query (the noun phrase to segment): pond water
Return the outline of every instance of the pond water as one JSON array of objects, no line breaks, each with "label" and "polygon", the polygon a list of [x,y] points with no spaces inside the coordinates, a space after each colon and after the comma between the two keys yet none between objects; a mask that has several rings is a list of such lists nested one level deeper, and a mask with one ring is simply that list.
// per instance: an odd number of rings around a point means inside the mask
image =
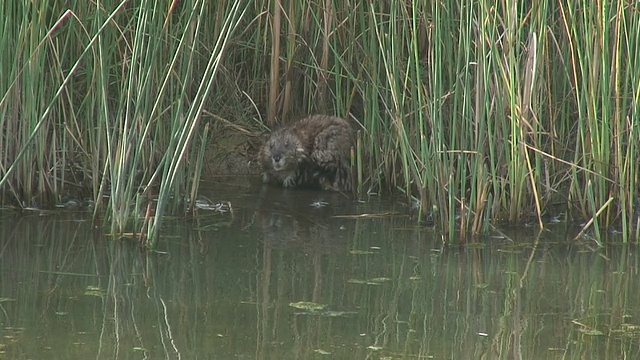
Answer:
[{"label": "pond water", "polygon": [[259,186],[257,178],[226,181],[201,191],[202,197],[230,202],[233,213],[200,210],[193,220],[168,222],[157,252],[141,251],[132,240],[113,240],[91,224],[88,213],[76,212],[4,214],[0,221],[0,359],[527,359],[640,359],[640,302],[637,246],[610,245],[598,249],[593,242],[572,240],[579,227],[564,223],[553,224],[540,234],[535,228],[502,229],[467,246],[446,246],[436,229],[417,225],[402,200],[356,202],[340,194],[300,190],[288,190]]}]

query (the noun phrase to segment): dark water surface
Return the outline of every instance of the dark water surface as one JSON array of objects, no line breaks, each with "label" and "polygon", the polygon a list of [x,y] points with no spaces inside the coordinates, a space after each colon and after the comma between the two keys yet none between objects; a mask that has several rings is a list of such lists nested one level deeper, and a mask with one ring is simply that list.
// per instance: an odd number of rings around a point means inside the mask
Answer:
[{"label": "dark water surface", "polygon": [[[205,198],[231,201],[233,215],[200,210],[194,220],[168,223],[157,254],[139,250],[131,240],[112,240],[100,229],[94,228],[84,212],[21,214],[0,214],[0,359],[640,359],[640,300],[637,246],[612,245],[599,249],[591,242],[569,240],[579,230],[570,224],[556,224],[540,234],[533,228],[502,229],[507,237],[494,235],[479,239],[484,246],[445,246],[436,229],[416,226],[401,200],[357,203],[340,194],[261,187],[235,179],[220,187],[200,191]],[[335,217],[335,215],[382,214],[377,217]]]}]

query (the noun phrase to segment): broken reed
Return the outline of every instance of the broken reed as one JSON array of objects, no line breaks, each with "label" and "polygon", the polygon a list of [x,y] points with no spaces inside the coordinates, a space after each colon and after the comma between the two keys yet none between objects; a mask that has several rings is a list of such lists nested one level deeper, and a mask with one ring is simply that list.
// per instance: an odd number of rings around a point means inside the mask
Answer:
[{"label": "broken reed", "polygon": [[[113,233],[142,230],[157,235],[143,223],[151,183],[160,182],[161,201],[150,223],[158,230],[164,207],[187,208],[185,194],[195,195],[202,157],[191,144],[206,139],[195,136],[204,107],[229,120],[244,121],[233,111],[265,113],[269,125],[317,112],[355,118],[362,125],[363,171],[364,192],[401,191],[422,216],[434,219],[448,234],[480,234],[497,221],[545,223],[545,217],[564,214],[573,219],[589,220],[597,241],[606,227],[619,225],[625,241],[638,236],[638,173],[638,130],[640,20],[626,2],[616,1],[598,5],[587,1],[523,4],[513,1],[475,2],[306,2],[262,1],[248,2],[241,32],[230,38],[243,11],[231,2],[123,2],[110,8],[96,8],[85,2],[76,2],[68,9],[58,2],[24,4],[5,2],[2,6],[0,46],[18,51],[1,53],[0,147],[1,187],[4,202],[20,201],[24,207],[53,200],[78,183],[89,188],[98,213],[105,210]],[[220,68],[226,69],[225,79],[210,87]],[[207,94],[214,105],[204,105]]]}]

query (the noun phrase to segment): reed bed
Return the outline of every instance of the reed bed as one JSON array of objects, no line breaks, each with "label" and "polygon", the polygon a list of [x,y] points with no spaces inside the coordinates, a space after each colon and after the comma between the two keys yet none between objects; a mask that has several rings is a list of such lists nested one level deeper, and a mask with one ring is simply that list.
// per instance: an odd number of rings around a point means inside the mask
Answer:
[{"label": "reed bed", "polygon": [[[564,218],[586,222],[583,230],[600,244],[607,229],[619,229],[625,241],[640,239],[639,194],[639,167],[640,23],[637,4],[621,1],[602,3],[571,1],[521,3],[514,1],[471,2],[253,1],[240,5],[230,2],[191,1],[91,2],[5,2],[0,8],[0,47],[13,50],[0,52],[0,194],[2,202],[29,208],[58,202],[70,193],[80,193],[94,201],[96,217],[103,215],[112,233],[143,232],[155,247],[164,215],[185,213],[197,191],[205,142],[221,128],[219,118],[248,129],[258,122],[271,126],[311,113],[328,113],[354,119],[361,125],[356,168],[360,198],[372,193],[400,193],[415,206],[420,219],[432,218],[453,241],[466,241],[466,236],[483,233],[498,222],[532,223],[543,229],[548,220]],[[205,110],[216,115],[211,121],[202,121]]]}]

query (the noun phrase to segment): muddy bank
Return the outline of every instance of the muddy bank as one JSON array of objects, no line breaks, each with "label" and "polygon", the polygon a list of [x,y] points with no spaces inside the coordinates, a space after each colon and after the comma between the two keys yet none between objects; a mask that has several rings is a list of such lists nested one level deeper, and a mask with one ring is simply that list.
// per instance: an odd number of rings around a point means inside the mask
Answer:
[{"label": "muddy bank", "polygon": [[261,172],[259,164],[256,160],[259,147],[263,143],[265,138],[262,134],[256,133],[249,135],[242,134],[235,131],[224,131],[212,138],[207,146],[202,177],[205,180],[210,180],[216,176],[225,175],[257,175]]}]

